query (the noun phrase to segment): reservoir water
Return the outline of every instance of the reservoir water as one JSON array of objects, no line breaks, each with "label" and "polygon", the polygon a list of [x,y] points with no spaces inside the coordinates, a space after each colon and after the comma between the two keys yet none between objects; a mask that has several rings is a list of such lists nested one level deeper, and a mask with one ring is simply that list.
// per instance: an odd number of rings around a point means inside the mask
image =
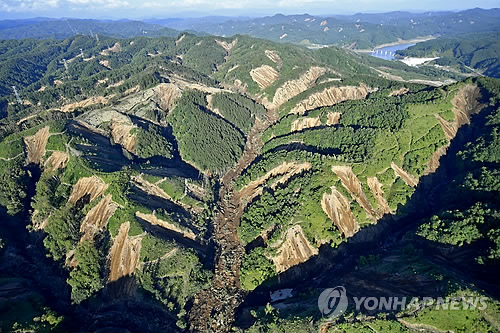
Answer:
[{"label": "reservoir water", "polygon": [[371,55],[376,57],[379,58],[387,60],[391,60],[395,59],[395,52],[398,50],[402,50],[410,47],[411,46],[415,45],[415,43],[410,43],[408,44],[401,44],[384,47],[375,49],[374,52],[370,53]]}]

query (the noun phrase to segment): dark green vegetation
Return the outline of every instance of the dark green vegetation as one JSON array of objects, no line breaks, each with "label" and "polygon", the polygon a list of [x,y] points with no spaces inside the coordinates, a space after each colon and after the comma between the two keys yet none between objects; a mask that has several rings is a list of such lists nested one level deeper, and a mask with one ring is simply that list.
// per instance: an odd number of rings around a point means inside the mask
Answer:
[{"label": "dark green vegetation", "polygon": [[470,67],[487,76],[500,78],[500,35],[497,33],[483,33],[479,34],[468,34],[455,37],[445,37],[419,43],[407,49],[396,52],[402,56],[423,57],[440,57],[434,61],[437,65],[454,67],[464,72],[471,72]]},{"label": "dark green vegetation", "polygon": [[208,111],[204,94],[196,91],[192,91],[184,94],[180,99],[177,106],[174,110],[169,118],[173,128],[173,132],[179,142],[180,151],[184,159],[188,161],[192,161],[196,166],[202,170],[208,170],[214,172],[222,172],[227,169],[237,161],[242,151],[244,144],[244,138],[241,132],[236,128],[225,120],[220,118]]},{"label": "dark green vegetation", "polygon": [[[101,36],[100,41],[81,35],[62,40],[22,40],[0,41],[0,68],[2,72],[0,136],[0,198],[1,210],[0,289],[14,276],[29,278],[30,286],[48,292],[37,304],[29,298],[15,307],[28,315],[11,315],[21,325],[42,324],[55,331],[68,321],[82,331],[116,330],[178,332],[189,328],[193,308],[204,301],[202,290],[220,291],[220,285],[214,286],[220,273],[232,274],[245,292],[254,290],[266,304],[268,292],[290,281],[288,273],[317,259],[326,261],[315,287],[308,281],[297,283],[300,311],[286,305],[280,312],[271,306],[256,310],[249,331],[292,332],[320,325],[316,286],[333,286],[373,276],[395,288],[401,283],[397,275],[409,279],[407,294],[429,285],[443,297],[466,290],[498,297],[487,287],[473,288],[474,278],[454,275],[434,261],[447,255],[425,256],[446,246],[470,250],[474,265],[491,273],[499,258],[498,208],[493,205],[498,196],[498,115],[492,111],[499,107],[498,81],[480,77],[440,87],[382,79],[374,68],[403,73],[409,78],[449,80],[446,71],[413,68],[368,58],[337,47],[315,50],[238,35],[235,39],[185,34],[174,37],[117,39]],[[432,190],[439,208],[424,205],[417,220],[413,215],[428,178],[442,170],[429,161],[449,145],[448,158],[457,158],[460,163],[444,163],[460,169],[447,178],[445,191]],[[488,329],[483,314],[474,311],[467,320],[455,318],[453,312],[436,324],[436,313],[423,311],[404,319],[456,331],[454,322],[469,331]],[[362,330],[371,325],[377,330],[406,330],[402,322],[382,316],[367,321],[346,319],[333,330]],[[289,114],[306,99],[334,88],[344,91],[343,101],[336,103],[331,96],[321,96],[327,102],[302,114]],[[445,125],[453,126],[458,107],[463,114],[479,111],[478,102],[487,105],[452,141],[444,134]],[[264,65],[271,66],[278,75],[262,90],[249,72]],[[371,237],[394,245],[385,252],[377,245],[360,254],[350,246]],[[342,222],[331,220],[340,201],[355,225],[346,232]],[[228,248],[242,249],[227,260],[232,271],[213,265]],[[395,221],[394,237],[376,232],[390,222],[377,223],[384,214],[386,219]],[[344,248],[346,272],[330,271]],[[24,105],[17,105],[9,86],[17,85]],[[2,316],[1,325],[8,331],[20,327]],[[41,156],[40,165],[27,164],[27,156]],[[342,172],[347,173],[356,186],[343,185]],[[279,91],[282,104],[269,105]],[[11,258],[24,258],[22,271]],[[214,318],[207,313],[200,317],[208,323]],[[368,95],[356,95],[356,89],[365,89]],[[305,266],[298,276],[309,278]],[[49,127],[49,138],[43,137],[45,125]],[[368,288],[373,281],[352,287]],[[216,229],[215,221],[229,224]],[[214,245],[221,239],[231,243]],[[341,117],[331,123],[332,115]],[[84,48],[84,60],[78,54]]]}]

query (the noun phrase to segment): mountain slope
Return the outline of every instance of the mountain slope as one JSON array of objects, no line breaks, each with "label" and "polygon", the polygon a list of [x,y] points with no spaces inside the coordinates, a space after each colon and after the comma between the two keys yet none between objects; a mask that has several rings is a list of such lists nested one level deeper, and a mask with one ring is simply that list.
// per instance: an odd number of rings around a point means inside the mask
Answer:
[{"label": "mountain slope", "polygon": [[[443,204],[441,213],[430,204],[421,210],[430,216],[414,215],[417,199],[434,193],[421,190],[439,176],[446,158],[464,157],[464,174],[451,183],[476,188],[488,201],[496,185],[490,181],[499,165],[493,149],[497,124],[491,120],[499,102],[497,80],[477,78],[440,87],[384,79],[379,70],[402,70],[387,62],[377,62],[347,50],[334,47],[315,50],[238,35],[232,38],[200,37],[183,32],[174,38],[102,38],[100,42],[82,35],[59,41],[4,41],[1,66],[9,81],[4,83],[0,140],[0,200],[2,219],[0,237],[6,244],[1,251],[2,280],[0,286],[6,297],[0,304],[26,310],[0,316],[1,329],[84,331],[123,330],[156,332],[253,330],[276,331],[276,325],[296,325],[270,308],[252,320],[244,314],[253,305],[266,306],[270,292],[291,284],[308,302],[297,321],[318,325],[317,289],[331,283],[342,283],[357,276],[352,270],[359,258],[366,274],[374,274],[370,263],[395,260],[381,255],[375,259],[355,249],[364,245],[369,252],[392,231],[395,245],[411,229],[414,218],[438,217],[423,222],[417,235],[454,244],[465,243],[460,232],[460,215],[446,212],[457,208],[469,213],[469,202],[456,199],[456,206]],[[486,222],[470,221],[470,227],[478,230],[470,241],[479,272],[491,272],[498,266],[496,213],[486,201],[483,211],[475,210]],[[459,265],[457,274],[479,283],[476,292],[491,298],[493,319],[498,318],[497,290]],[[11,60],[23,55],[40,57],[38,74],[15,82],[18,69]],[[389,279],[388,288],[398,287],[400,273],[412,284],[413,265],[408,276],[404,271],[381,270]],[[323,284],[309,293],[300,284],[319,271],[324,269]],[[336,279],[334,264],[345,259],[346,274]],[[6,88],[18,83],[22,105]],[[399,262],[404,262],[410,249],[396,247]],[[472,287],[448,275],[438,281],[456,281],[461,289]],[[428,77],[422,69],[410,69],[405,75]],[[411,262],[422,264],[423,256],[416,251]],[[23,291],[21,299],[9,292],[13,287]],[[470,143],[460,155],[456,145]],[[404,291],[410,295],[422,285],[417,278],[416,288]],[[444,286],[428,282],[429,290]],[[444,202],[452,188],[438,198]],[[78,54],[85,45],[84,58]],[[470,195],[471,203],[480,200]]]}]

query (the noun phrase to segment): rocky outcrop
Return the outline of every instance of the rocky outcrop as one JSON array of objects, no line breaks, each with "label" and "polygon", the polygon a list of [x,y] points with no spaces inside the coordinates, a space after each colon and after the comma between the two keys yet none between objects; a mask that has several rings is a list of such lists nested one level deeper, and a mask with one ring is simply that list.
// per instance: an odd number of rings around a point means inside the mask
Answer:
[{"label": "rocky outcrop", "polygon": [[344,236],[345,237],[350,237],[356,233],[359,229],[359,225],[355,219],[350,207],[350,203],[344,195],[337,190],[335,186],[332,186],[331,191],[332,189],[332,194],[324,193],[321,203],[322,209],[333,222]]},{"label": "rocky outcrop", "polygon": [[148,222],[153,225],[156,225],[169,230],[173,231],[178,234],[182,235],[184,237],[189,239],[194,240],[196,239],[196,235],[190,230],[186,230],[182,229],[176,225],[166,221],[160,219],[156,217],[155,212],[151,214],[145,214],[138,211],[137,210],[136,215],[136,216],[141,219]]},{"label": "rocky outcrop", "polygon": [[111,69],[110,63],[109,60],[101,60],[100,59],[99,64],[109,69]]},{"label": "rocky outcrop", "polygon": [[49,127],[47,126],[38,130],[34,135],[25,137],[24,140],[26,155],[26,165],[31,163],[39,165],[41,164],[46,151],[45,150],[49,135]]},{"label": "rocky outcrop", "polygon": [[113,119],[110,124],[111,133],[111,137],[113,142],[122,146],[126,150],[132,153],[135,153],[136,141],[136,135],[130,132],[137,127],[130,122],[128,123],[118,120]]},{"label": "rocky outcrop", "polygon": [[44,166],[45,170],[52,171],[64,168],[67,164],[69,160],[69,154],[65,152],[58,151],[54,151],[44,164]]},{"label": "rocky outcrop", "polygon": [[282,61],[278,53],[279,52],[277,52],[273,50],[265,50],[265,55],[272,61],[277,64],[281,64]]},{"label": "rocky outcrop", "polygon": [[341,180],[342,184],[363,209],[364,209],[368,216],[374,218],[378,215],[371,204],[367,197],[359,180],[352,170],[351,166],[333,166],[332,170],[337,176]]},{"label": "rocky outcrop", "polygon": [[162,109],[167,111],[172,109],[176,100],[181,96],[181,92],[179,88],[175,85],[171,83],[163,83],[153,88],[154,99]]},{"label": "rocky outcrop", "polygon": [[96,176],[92,176],[90,177],[86,177],[80,178],[73,188],[72,192],[68,201],[74,204],[83,197],[88,195],[89,202],[93,201],[96,198],[105,192],[108,186],[102,179]]},{"label": "rocky outcrop", "polygon": [[354,86],[334,87],[327,88],[320,92],[315,93],[298,103],[290,112],[293,114],[303,114],[307,111],[321,107],[334,105],[347,100],[365,99],[367,95],[375,90],[362,84],[358,87]]},{"label": "rocky outcrop", "polygon": [[319,115],[318,117],[312,118],[313,117],[305,118],[300,118],[295,120],[291,125],[291,132],[300,131],[306,128],[311,128],[321,126],[321,121]]},{"label": "rocky outcrop", "polygon": [[268,87],[274,83],[279,77],[279,73],[272,67],[267,65],[262,65],[262,66],[255,68],[250,71],[250,75],[255,82],[259,85],[260,89],[264,89]]},{"label": "rocky outcrop", "polygon": [[109,281],[111,282],[116,281],[123,277],[133,275],[139,263],[142,240],[142,236],[129,237],[128,234],[130,227],[130,222],[121,223],[117,236],[113,240],[113,244],[110,253],[110,268]]},{"label": "rocky outcrop", "polygon": [[341,116],[341,113],[339,112],[328,112],[327,117],[327,123],[325,123],[329,126],[333,126],[338,124],[340,120]]},{"label": "rocky outcrop", "polygon": [[313,256],[318,255],[318,249],[312,246],[306,238],[300,225],[296,225],[287,230],[285,240],[277,251],[275,256],[271,258],[276,268],[277,273],[281,273],[294,266],[304,262]]},{"label": "rocky outcrop", "polygon": [[105,229],[109,220],[114,213],[118,207],[118,205],[112,201],[112,196],[108,194],[99,201],[99,203],[90,210],[85,217],[80,227],[80,231],[83,235],[80,241],[93,239],[94,235],[101,231]]},{"label": "rocky outcrop", "polygon": [[392,213],[387,201],[384,196],[384,192],[382,188],[382,185],[377,178],[378,177],[368,177],[367,179],[367,183],[371,191],[377,202],[379,214],[379,216]]},{"label": "rocky outcrop", "polygon": [[418,179],[408,173],[403,169],[393,162],[391,162],[391,167],[394,171],[397,176],[401,177],[406,184],[412,187],[415,187],[418,183]]},{"label": "rocky outcrop", "polygon": [[326,68],[320,67],[312,67],[304,73],[297,79],[288,81],[276,90],[272,103],[274,107],[278,107],[292,98],[306,90],[322,75],[326,72]]}]

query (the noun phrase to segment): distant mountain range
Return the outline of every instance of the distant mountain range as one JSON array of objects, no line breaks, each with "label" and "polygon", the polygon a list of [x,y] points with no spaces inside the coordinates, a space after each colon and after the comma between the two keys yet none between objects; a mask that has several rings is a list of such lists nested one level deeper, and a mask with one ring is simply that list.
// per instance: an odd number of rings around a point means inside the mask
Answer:
[{"label": "distant mountain range", "polygon": [[76,34],[89,34],[93,32],[117,38],[125,38],[141,36],[175,36],[181,31],[188,31],[201,35],[209,34],[228,37],[238,34],[244,34],[279,42],[299,43],[307,46],[322,45],[334,45],[356,49],[372,48],[377,45],[429,35],[449,37],[464,34],[500,31],[500,8],[485,10],[477,8],[458,12],[428,12],[424,13],[394,12],[375,14],[334,15],[327,17],[314,16],[306,14],[300,15],[277,15],[258,18],[216,16],[197,18],[182,18],[150,19],[142,21],[121,20],[117,21],[37,18],[29,19],[0,21],[0,39],[9,39],[32,38],[41,39],[50,38],[63,39]]}]

